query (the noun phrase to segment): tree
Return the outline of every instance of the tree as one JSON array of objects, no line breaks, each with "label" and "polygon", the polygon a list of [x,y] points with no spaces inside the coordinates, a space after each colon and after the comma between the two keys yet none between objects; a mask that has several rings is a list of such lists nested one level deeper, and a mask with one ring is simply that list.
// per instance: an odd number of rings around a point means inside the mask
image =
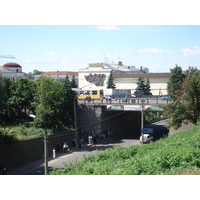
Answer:
[{"label": "tree", "polygon": [[200,71],[198,72],[194,72],[194,74],[187,76],[183,84],[184,91],[183,96],[183,103],[185,104],[187,111],[187,120],[189,120],[195,124],[196,124],[198,119],[199,119],[200,109]]},{"label": "tree", "polygon": [[25,73],[26,77],[29,79],[34,79],[34,76],[37,75],[44,73],[45,72],[41,71],[34,69],[36,70],[32,70],[34,71],[32,72]]},{"label": "tree", "polygon": [[72,123],[74,119],[74,114],[73,110],[74,106],[74,100],[76,97],[76,93],[70,88],[72,88],[71,83],[67,80],[62,80],[61,83],[61,85],[64,91],[65,91],[65,95],[64,99],[65,98],[63,103],[63,107],[61,111],[63,113],[62,116],[61,120],[63,124],[69,125],[72,124]]},{"label": "tree", "polygon": [[143,79],[140,75],[137,82],[137,87],[135,93],[133,94],[138,95],[152,95],[150,87],[150,83],[148,78],[146,83],[144,79],[144,77]]},{"label": "tree", "polygon": [[6,108],[6,104],[7,100],[6,90],[3,78],[1,76],[0,78],[0,95],[1,93],[0,102],[0,121],[3,117],[3,112],[4,112]]},{"label": "tree", "polygon": [[72,88],[77,88],[76,79],[75,81],[75,76],[73,75],[71,83]]},{"label": "tree", "polygon": [[115,89],[116,88],[116,84],[115,86],[113,77],[112,72],[111,70],[109,77],[108,78],[107,85],[107,89],[111,88],[109,89]]},{"label": "tree", "polygon": [[[183,122],[191,122],[195,124],[196,124],[199,118],[200,108],[200,72],[195,70],[191,70],[191,67],[190,69],[190,73],[188,73],[189,71],[188,69],[184,75],[185,76],[181,76],[180,69],[176,68],[180,78],[184,77],[181,84],[180,80],[176,80],[177,78],[172,79],[176,84],[175,83],[173,87],[177,89],[170,94],[174,96],[174,101],[171,103],[165,106],[165,110],[167,114],[167,115],[170,119],[170,125],[174,127],[175,128],[179,128]],[[180,84],[178,87],[178,82]],[[171,86],[173,85],[172,83]]]},{"label": "tree", "polygon": [[178,91],[182,90],[182,84],[185,78],[185,74],[182,72],[182,68],[180,66],[176,65],[175,68],[170,70],[171,71],[171,75],[167,84],[167,87],[168,95],[173,99],[177,98],[177,92],[180,92]]},{"label": "tree", "polygon": [[24,109],[25,115],[26,113],[26,109],[31,107],[31,103],[34,102],[35,92],[36,86],[35,82],[31,81],[27,79],[20,78],[17,82],[12,83],[12,84],[10,87],[10,94],[11,96],[8,101],[9,101],[9,103],[18,113]]},{"label": "tree", "polygon": [[149,79],[148,77],[146,82],[145,89],[145,94],[148,95],[152,95],[151,91],[150,87],[151,88]]},{"label": "tree", "polygon": [[[55,126],[55,125],[59,126],[61,121],[61,118],[63,118],[63,111],[62,113],[63,106],[65,99],[65,91],[62,86],[61,82],[53,79],[54,78],[42,76],[37,82],[37,89],[38,101],[39,103],[36,108],[36,116],[41,119],[45,121],[47,127],[51,128]],[[39,123],[39,121],[36,122]]]}]

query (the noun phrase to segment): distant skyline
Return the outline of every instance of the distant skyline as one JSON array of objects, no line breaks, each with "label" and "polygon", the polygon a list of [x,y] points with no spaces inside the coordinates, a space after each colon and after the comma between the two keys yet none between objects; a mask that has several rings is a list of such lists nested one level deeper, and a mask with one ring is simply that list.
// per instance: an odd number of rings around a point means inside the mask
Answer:
[{"label": "distant skyline", "polygon": [[0,54],[7,55],[13,55],[17,59],[0,58],[0,65],[10,62],[15,62],[19,64],[23,67],[23,72],[31,72],[35,69],[42,71],[77,71],[79,69],[88,67],[88,63],[96,63],[107,62],[116,64],[121,61],[126,65],[130,65],[140,69],[140,66],[149,68],[149,72],[170,72],[170,68],[174,68],[176,63],[185,71],[190,65],[200,69],[200,25],[0,25]]}]

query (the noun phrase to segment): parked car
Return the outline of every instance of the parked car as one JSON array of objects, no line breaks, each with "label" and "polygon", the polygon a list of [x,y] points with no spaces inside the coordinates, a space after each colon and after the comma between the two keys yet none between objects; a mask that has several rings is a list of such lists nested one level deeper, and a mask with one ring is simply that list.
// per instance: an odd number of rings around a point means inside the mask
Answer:
[{"label": "parked car", "polygon": [[169,96],[163,96],[158,99],[161,100],[172,101],[172,98]]},{"label": "parked car", "polygon": [[[153,140],[153,136],[150,134],[143,134],[143,143],[147,143]],[[142,136],[140,136],[140,143],[142,143]]]}]

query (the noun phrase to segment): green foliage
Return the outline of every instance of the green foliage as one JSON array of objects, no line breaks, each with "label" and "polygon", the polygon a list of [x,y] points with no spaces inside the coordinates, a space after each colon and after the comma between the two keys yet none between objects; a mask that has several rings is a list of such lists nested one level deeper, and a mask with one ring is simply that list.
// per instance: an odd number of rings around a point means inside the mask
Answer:
[{"label": "green foliage", "polygon": [[66,80],[61,81],[53,80],[53,78],[49,77],[45,77],[43,76],[38,80],[37,85],[37,89],[38,101],[39,103],[36,108],[36,114],[37,118],[34,120],[36,120],[38,124],[42,124],[41,120],[37,119],[41,119],[46,122],[46,126],[50,128],[54,128],[53,127],[62,125],[63,123],[66,124],[68,120],[72,118],[73,104],[75,96],[75,94],[71,89],[71,84]]},{"label": "green foliage", "polygon": [[171,99],[176,99],[177,93],[177,92],[182,90],[182,84],[185,78],[185,74],[183,74],[182,69],[180,66],[176,65],[175,68],[170,70],[171,71],[171,75],[168,82],[167,88],[168,94],[168,95],[173,98]]},{"label": "green foliage", "polygon": [[13,134],[13,131],[11,127],[7,127],[3,126],[4,127],[0,127],[0,146],[5,145],[13,144],[14,143],[18,141],[17,137]]},{"label": "green foliage", "polygon": [[110,88],[111,89],[115,89],[116,88],[116,84],[115,86],[113,77],[112,72],[111,70],[109,77],[108,76],[107,86],[108,90]]},{"label": "green foliage", "polygon": [[143,78],[139,76],[137,83],[137,87],[135,92],[133,93],[136,95],[152,95],[150,87],[150,83],[148,77],[146,83],[144,79],[145,78]]},{"label": "green foliage", "polygon": [[155,143],[151,143],[147,145],[140,146],[118,147],[100,152],[96,155],[88,156],[84,158],[82,162],[75,162],[65,166],[63,170],[54,170],[51,174],[67,175],[72,174],[76,175],[80,174],[95,175],[102,175],[100,174],[109,175],[151,175],[158,174],[156,175],[167,174],[174,174],[175,172],[189,168],[200,168],[200,146],[199,142],[200,138],[200,127],[193,127],[192,129],[187,131],[178,133],[170,137],[161,140]]},{"label": "green foliage", "polygon": [[25,108],[29,108],[31,107],[31,103],[34,102],[35,99],[34,98],[36,86],[34,82],[30,81],[27,79],[20,78],[18,81],[13,83],[10,87],[11,98],[10,96],[9,101],[10,106],[11,106],[19,111]]},{"label": "green foliage", "polygon": [[176,65],[175,69],[171,70],[172,71],[172,75],[168,83],[168,90],[169,94],[173,97],[174,100],[175,101],[165,106],[165,110],[167,114],[168,118],[170,118],[170,125],[174,127],[175,128],[179,128],[183,122],[188,121],[192,122],[192,123],[196,124],[198,119],[199,119],[200,107],[200,72],[196,69],[190,67],[189,70],[187,70],[185,74],[182,73],[182,69]]},{"label": "green foliage", "polygon": [[153,122],[161,120],[160,119],[160,113],[159,115],[155,112],[144,112],[145,120],[149,122]]}]

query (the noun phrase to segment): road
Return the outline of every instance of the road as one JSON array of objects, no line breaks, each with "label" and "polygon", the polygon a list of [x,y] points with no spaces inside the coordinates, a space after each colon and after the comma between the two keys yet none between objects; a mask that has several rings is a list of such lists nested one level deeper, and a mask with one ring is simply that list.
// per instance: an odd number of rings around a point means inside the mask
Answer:
[{"label": "road", "polygon": [[[130,135],[123,135],[123,137],[121,136],[111,138],[89,147],[86,146],[78,150],[74,148],[72,148],[70,153],[58,153],[56,158],[55,159],[51,158],[49,158],[48,167],[49,165],[49,171],[53,170],[51,169],[61,168],[63,167],[65,163],[70,163],[74,161],[81,161],[84,156],[90,155],[94,155],[98,153],[98,151],[107,149],[108,148],[112,148],[117,146],[121,146],[126,147],[132,145],[141,145],[139,141],[139,136],[137,139]],[[37,161],[36,161],[26,165],[25,166],[7,173],[9,175],[43,175],[44,173],[44,164],[43,166],[44,160],[42,159]],[[166,127],[167,122],[168,121],[165,120],[158,122],[151,125],[147,126],[146,127],[154,129],[154,133],[152,134],[154,137],[156,141],[164,135],[167,135],[168,131]]]}]

